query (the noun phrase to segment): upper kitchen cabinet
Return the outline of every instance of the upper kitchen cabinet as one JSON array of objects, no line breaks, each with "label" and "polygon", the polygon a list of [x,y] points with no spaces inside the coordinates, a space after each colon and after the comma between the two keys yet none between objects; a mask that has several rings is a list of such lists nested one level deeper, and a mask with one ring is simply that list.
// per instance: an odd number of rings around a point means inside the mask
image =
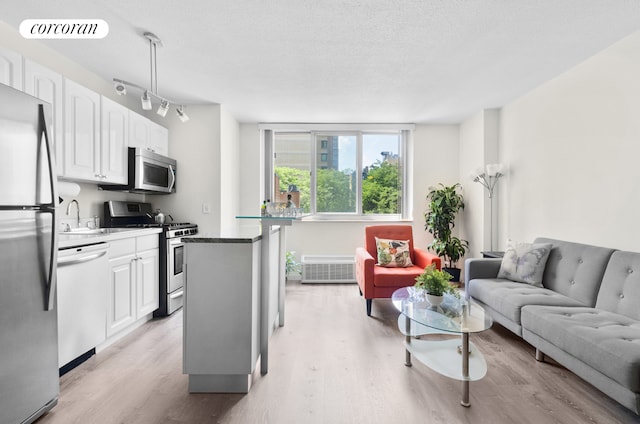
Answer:
[{"label": "upper kitchen cabinet", "polygon": [[23,89],[22,72],[22,56],[16,52],[0,46],[0,83],[22,90]]},{"label": "upper kitchen cabinet", "polygon": [[58,176],[64,176],[64,122],[63,107],[64,103],[63,94],[63,79],[62,75],[26,58],[24,64],[24,91],[29,94],[51,104],[53,112],[53,117],[52,122],[54,138]]},{"label": "upper kitchen cabinet", "polygon": [[101,180],[99,157],[100,149],[100,95],[87,88],[65,78],[64,82],[65,102],[65,167],[64,177],[70,179],[95,182]]},{"label": "upper kitchen cabinet", "polygon": [[102,95],[101,113],[102,117],[101,122],[101,142],[100,167],[101,183],[127,184],[128,179],[127,156],[127,150],[129,143],[129,110],[125,107]]},{"label": "upper kitchen cabinet", "polygon": [[150,134],[150,138],[148,146],[154,152],[165,156],[169,156],[168,145],[168,129],[164,127],[153,122],[151,122]]},{"label": "upper kitchen cabinet", "polygon": [[147,149],[162,155],[168,156],[168,130],[145,117],[130,110],[129,115],[129,146]]}]

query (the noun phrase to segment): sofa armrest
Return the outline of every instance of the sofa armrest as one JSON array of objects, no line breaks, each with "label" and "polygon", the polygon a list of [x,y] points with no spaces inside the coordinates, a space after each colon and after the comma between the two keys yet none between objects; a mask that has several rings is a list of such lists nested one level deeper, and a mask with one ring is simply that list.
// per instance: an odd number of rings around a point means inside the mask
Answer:
[{"label": "sofa armrest", "polygon": [[465,260],[465,286],[467,287],[470,280],[474,279],[497,278],[498,273],[502,262],[502,258],[473,258]]},{"label": "sofa armrest", "polygon": [[438,256],[422,249],[414,248],[415,265],[420,267],[424,269],[434,263],[439,271],[441,268],[441,258]]},{"label": "sofa armrest", "polygon": [[373,291],[373,280],[375,263],[375,259],[371,256],[367,250],[361,247],[357,247],[355,257],[356,275],[356,279],[361,291],[366,299]]}]

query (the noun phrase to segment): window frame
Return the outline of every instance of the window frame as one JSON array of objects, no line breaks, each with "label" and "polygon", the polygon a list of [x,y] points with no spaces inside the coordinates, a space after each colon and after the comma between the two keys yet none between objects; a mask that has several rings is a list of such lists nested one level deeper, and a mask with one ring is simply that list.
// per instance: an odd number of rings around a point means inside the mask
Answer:
[{"label": "window frame", "polygon": [[[265,155],[265,159],[271,163],[265,164],[266,178],[272,182],[275,168],[275,140],[278,133],[296,133],[308,135],[311,146],[310,153],[311,157],[310,166],[310,211],[311,219],[319,221],[323,220],[334,221],[342,220],[383,221],[392,221],[411,220],[412,208],[411,196],[412,184],[409,153],[412,149],[412,135],[414,128],[414,124],[379,124],[358,126],[350,124],[346,126],[326,124],[315,125],[311,124],[295,125],[277,124],[273,125],[261,124],[260,129],[271,133],[263,138],[269,145],[266,150],[274,153],[270,155]],[[317,189],[317,161],[320,147],[316,135],[356,135],[357,142],[356,157],[356,172],[361,174],[363,167],[363,153],[364,135],[397,134],[399,138],[398,154],[400,158],[399,162],[400,182],[400,214],[363,214],[362,209],[362,178],[356,178],[356,212],[318,212],[316,203]],[[271,192],[264,193],[266,198],[273,198],[273,184],[270,184]]]}]

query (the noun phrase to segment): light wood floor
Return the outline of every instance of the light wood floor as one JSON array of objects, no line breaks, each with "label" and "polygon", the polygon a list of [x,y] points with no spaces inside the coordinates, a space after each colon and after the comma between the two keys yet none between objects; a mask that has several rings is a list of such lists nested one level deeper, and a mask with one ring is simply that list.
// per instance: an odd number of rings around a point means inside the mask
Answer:
[{"label": "light wood floor", "polygon": [[182,374],[182,313],[150,322],[63,377],[59,404],[37,424],[227,423],[243,424],[260,423],[288,424],[341,423],[393,424],[398,423],[559,423],[566,424],[639,422],[638,417],[571,373],[557,365],[535,362],[533,348],[497,324],[487,332],[470,336],[488,360],[488,374],[483,380],[471,383],[471,408],[460,407],[461,383],[439,375],[416,361],[411,369],[404,366],[403,337],[396,328],[397,313],[388,300],[374,300],[372,317],[366,317],[365,304],[355,285],[307,285],[288,283],[285,326],[276,330],[270,341],[269,374],[260,377],[259,365],[249,394],[188,394],[187,377]]}]

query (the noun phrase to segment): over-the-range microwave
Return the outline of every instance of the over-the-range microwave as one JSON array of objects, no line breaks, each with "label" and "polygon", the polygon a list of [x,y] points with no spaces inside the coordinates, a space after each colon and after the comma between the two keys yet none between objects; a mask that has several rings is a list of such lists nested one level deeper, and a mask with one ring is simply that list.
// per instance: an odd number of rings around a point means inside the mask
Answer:
[{"label": "over-the-range microwave", "polygon": [[124,185],[99,185],[103,190],[120,191],[126,191],[134,193],[159,194],[168,194],[176,191],[176,173],[177,161],[167,157],[142,148],[134,148],[130,147],[128,150],[128,184]]}]

